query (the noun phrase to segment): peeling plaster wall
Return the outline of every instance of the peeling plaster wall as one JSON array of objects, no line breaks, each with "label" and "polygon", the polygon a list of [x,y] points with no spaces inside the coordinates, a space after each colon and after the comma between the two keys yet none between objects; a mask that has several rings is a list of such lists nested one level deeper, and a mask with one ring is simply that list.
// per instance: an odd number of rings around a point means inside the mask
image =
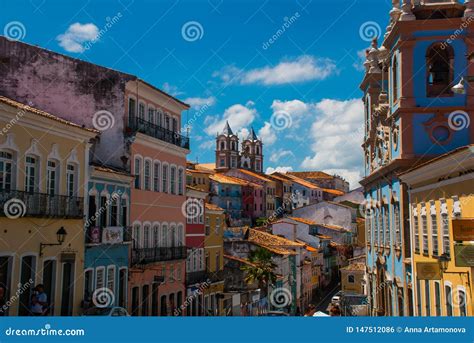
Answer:
[{"label": "peeling plaster wall", "polygon": [[87,127],[94,127],[93,122],[94,115],[97,111],[106,110],[114,115],[114,126],[102,132],[100,137],[100,141],[95,147],[92,160],[121,168],[125,167],[120,157],[126,154],[124,141],[125,85],[127,81],[136,79],[136,77],[30,45],[20,42],[12,42],[0,36],[0,94],[25,104],[30,103],[34,107]]}]

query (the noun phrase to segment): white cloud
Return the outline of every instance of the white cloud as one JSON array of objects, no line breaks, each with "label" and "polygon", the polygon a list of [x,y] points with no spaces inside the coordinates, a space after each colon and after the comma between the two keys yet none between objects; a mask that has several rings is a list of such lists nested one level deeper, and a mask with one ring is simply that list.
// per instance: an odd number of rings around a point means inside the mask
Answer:
[{"label": "white cloud", "polygon": [[265,122],[263,127],[259,130],[257,134],[262,141],[266,146],[269,146],[276,142],[277,138],[276,134],[274,130],[269,122]]},{"label": "white cloud", "polygon": [[269,157],[270,162],[277,163],[281,159],[288,156],[289,157],[294,157],[294,156],[293,152],[289,150],[279,149],[271,154],[270,159]]},{"label": "white cloud", "polygon": [[212,96],[206,98],[196,97],[191,97],[184,100],[184,102],[188,104],[192,107],[197,110],[199,110],[204,107],[204,106],[209,107],[213,106],[216,102],[216,98]]},{"label": "white cloud", "polygon": [[199,145],[200,150],[209,150],[213,148],[215,144],[215,141],[213,140],[209,140],[204,142]]},{"label": "white cloud", "polygon": [[204,123],[207,127],[203,130],[209,135],[214,135],[222,131],[225,125],[226,121],[228,121],[234,133],[237,134],[242,129],[247,127],[251,125],[257,115],[257,111],[251,106],[247,106],[240,104],[235,104],[226,109],[222,117],[216,116],[207,116],[204,121]]},{"label": "white cloud", "polygon": [[336,65],[331,59],[325,58],[318,58],[307,55],[303,55],[295,59],[282,61],[275,66],[267,66],[246,71],[233,66],[227,66],[220,70],[213,73],[213,77],[218,77],[226,84],[234,83],[247,84],[279,85],[291,83],[297,83],[315,80],[322,80],[337,72]]},{"label": "white cloud", "polygon": [[366,49],[362,49],[362,50],[357,51],[357,62],[356,60],[353,64],[353,67],[358,71],[364,71],[365,69],[364,65],[363,65],[366,60]]},{"label": "white cloud", "polygon": [[275,168],[271,167],[268,167],[266,170],[266,174],[271,174],[275,172],[285,173],[293,171],[293,168],[290,166],[279,166]]},{"label": "white cloud", "polygon": [[167,82],[165,82],[162,86],[163,91],[175,97],[181,95],[185,93],[181,91],[179,91],[178,87],[175,86],[170,84]]},{"label": "white cloud", "polygon": [[56,38],[59,42],[59,45],[67,51],[77,53],[82,53],[85,49],[84,44],[90,42],[97,40],[99,30],[97,26],[91,23],[83,24],[75,23],[70,25],[66,32],[57,36]]},{"label": "white cloud", "polygon": [[358,178],[362,169],[363,159],[363,155],[361,147],[363,136],[363,103],[358,99],[353,99],[344,101],[340,101],[331,99],[325,99],[313,105],[315,113],[314,120],[309,135],[312,142],[311,148],[314,153],[310,156],[306,156],[301,165],[303,169],[330,170],[338,170],[340,174],[343,174],[352,181],[351,186],[356,186],[353,181]]}]

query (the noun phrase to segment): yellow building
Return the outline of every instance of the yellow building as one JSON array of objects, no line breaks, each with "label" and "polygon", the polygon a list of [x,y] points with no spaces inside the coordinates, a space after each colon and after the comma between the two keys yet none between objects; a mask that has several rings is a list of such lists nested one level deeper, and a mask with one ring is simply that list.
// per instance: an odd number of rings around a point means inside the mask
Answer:
[{"label": "yellow building", "polygon": [[19,103],[4,97],[0,98],[0,284],[6,290],[5,305],[0,308],[8,316],[29,315],[33,289],[41,283],[47,296],[47,315],[79,315],[83,292],[84,240],[84,189],[87,184],[87,171],[90,141],[97,135],[98,131],[85,128],[31,107]]},{"label": "yellow building", "polygon": [[205,234],[205,254],[209,285],[205,289],[203,293],[204,297],[204,304],[205,314],[218,316],[223,314],[223,298],[224,286],[223,273],[224,259],[223,234],[226,226],[224,210],[216,205],[206,203]]},{"label": "yellow building", "polygon": [[346,294],[354,294],[365,295],[364,283],[365,285],[365,269],[366,271],[365,255],[361,255],[363,256],[353,258],[349,260],[349,264],[347,266],[340,268],[341,278],[341,290]]},{"label": "yellow building", "polygon": [[425,163],[402,174],[400,179],[409,186],[411,221],[411,243],[413,254],[412,261],[415,284],[414,294],[415,312],[417,316],[473,316],[473,273],[474,261],[472,257],[474,246],[474,144],[459,148]]}]

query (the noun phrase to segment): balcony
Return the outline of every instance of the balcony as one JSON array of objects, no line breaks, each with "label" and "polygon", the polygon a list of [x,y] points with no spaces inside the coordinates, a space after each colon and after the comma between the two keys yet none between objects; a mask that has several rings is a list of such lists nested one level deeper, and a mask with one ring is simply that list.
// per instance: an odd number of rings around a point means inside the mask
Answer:
[{"label": "balcony", "polygon": [[190,285],[200,283],[206,282],[208,280],[208,276],[209,276],[206,270],[201,270],[203,271],[197,271],[186,273],[186,284]]},{"label": "balcony", "polygon": [[157,125],[135,116],[131,116],[133,117],[129,117],[129,128],[134,131],[139,132],[163,141],[185,149],[189,149],[190,147],[189,138],[160,126]]},{"label": "balcony", "polygon": [[[77,218],[76,219],[83,218],[83,198],[57,195],[52,195],[44,193],[38,193],[13,190],[0,190],[0,216],[5,216],[18,218],[23,216],[32,217]],[[15,212],[17,210],[20,212]]]},{"label": "balcony", "polygon": [[163,261],[168,261],[175,260],[186,259],[187,255],[187,248],[184,246],[177,247],[172,247],[150,248],[136,248],[132,249],[132,265],[140,265]]},{"label": "balcony", "polygon": [[131,227],[129,226],[122,227],[122,226],[112,227],[102,227],[104,228],[96,227],[88,227],[86,230],[86,239],[85,243],[90,245],[105,244],[120,244],[130,242],[132,241]]}]

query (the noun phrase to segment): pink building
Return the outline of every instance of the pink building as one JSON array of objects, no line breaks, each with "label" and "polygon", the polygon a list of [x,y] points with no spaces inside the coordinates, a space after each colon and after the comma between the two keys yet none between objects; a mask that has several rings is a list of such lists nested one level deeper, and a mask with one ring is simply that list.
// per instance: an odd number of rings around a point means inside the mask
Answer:
[{"label": "pink building", "polygon": [[185,182],[186,155],[189,147],[187,138],[180,136],[181,112],[189,106],[138,79],[137,81],[127,83],[126,92],[127,105],[126,130],[134,139],[130,148],[131,170],[136,179],[131,191],[131,216],[133,245],[131,251],[131,264],[129,281],[130,293],[129,309],[132,315],[158,315],[162,316],[173,315],[176,309],[182,305],[185,295],[186,248],[185,241],[185,230],[186,220],[183,205],[186,201]]}]

